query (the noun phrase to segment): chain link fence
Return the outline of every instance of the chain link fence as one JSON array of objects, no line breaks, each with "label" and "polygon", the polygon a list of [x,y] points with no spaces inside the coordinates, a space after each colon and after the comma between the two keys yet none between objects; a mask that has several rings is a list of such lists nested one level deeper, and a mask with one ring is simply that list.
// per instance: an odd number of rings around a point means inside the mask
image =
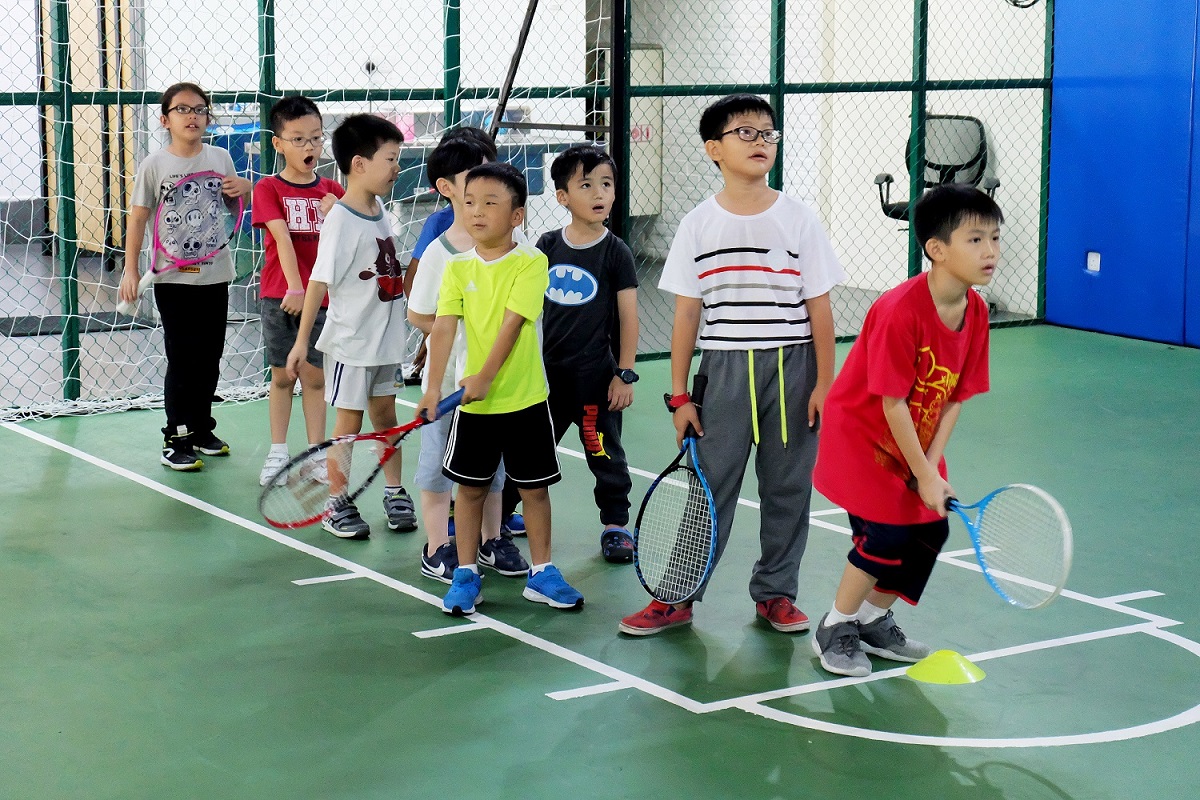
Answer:
[{"label": "chain link fence", "polygon": [[907,222],[908,198],[943,180],[966,181],[990,190],[1006,215],[1001,268],[985,293],[996,324],[1017,324],[1041,318],[1049,117],[1051,0],[732,0],[718,4],[703,0],[631,1],[631,88],[628,234],[642,273],[642,351],[669,351],[673,299],[654,290],[676,225],[684,214],[721,186],[719,173],[703,152],[696,125],[704,106],[734,90],[759,94],[774,102],[784,137],[772,185],[809,202],[823,220],[850,279],[831,293],[839,337],[854,337],[873,299],[923,267]]},{"label": "chain link fence", "polygon": [[[553,154],[576,142],[597,138],[614,146],[623,183],[614,227],[629,241],[639,264],[643,355],[669,350],[672,302],[654,287],[676,225],[685,213],[721,186],[719,172],[704,156],[695,127],[703,107],[733,90],[758,92],[776,103],[785,135],[773,183],[810,203],[820,214],[851,279],[833,295],[839,335],[854,335],[873,297],[921,267],[904,219],[886,214],[879,193],[903,208],[940,148],[962,149],[961,134],[935,131],[939,119],[971,119],[988,162],[972,182],[990,181],[1006,217],[1003,266],[987,293],[999,322],[1040,318],[1047,164],[1051,0],[690,0],[541,0],[532,19],[497,136],[500,157],[521,167],[529,181],[528,232],[532,237],[568,221],[547,178]],[[241,174],[253,179],[278,169],[264,118],[272,102],[285,94],[304,94],[319,103],[329,131],[347,114],[368,111],[393,120],[405,135],[401,177],[388,204],[402,255],[410,251],[424,219],[439,206],[423,175],[424,159],[447,128],[467,123],[489,128],[519,42],[530,0],[412,0],[370,8],[327,0],[27,0],[0,8],[0,245],[0,418],[149,406],[160,403],[164,356],[153,301],[143,300],[131,318],[115,312],[130,191],[139,161],[166,144],[158,110],[160,91],[178,80],[195,81],[213,94],[212,143],[229,149]],[[266,382],[257,304],[261,243],[247,221],[233,245],[238,274],[231,296],[220,396],[226,400],[263,396]],[[336,178],[328,146],[317,171]]]}]

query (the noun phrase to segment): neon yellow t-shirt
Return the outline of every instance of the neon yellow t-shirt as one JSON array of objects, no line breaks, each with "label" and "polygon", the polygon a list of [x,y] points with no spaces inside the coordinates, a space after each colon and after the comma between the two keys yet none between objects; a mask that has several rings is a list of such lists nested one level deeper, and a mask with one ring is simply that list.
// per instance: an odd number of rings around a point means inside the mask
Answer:
[{"label": "neon yellow t-shirt", "polygon": [[485,399],[463,406],[464,413],[497,414],[517,411],[547,400],[548,389],[542,358],[540,317],[548,284],[548,263],[545,254],[530,245],[520,244],[503,256],[491,262],[481,260],[474,249],[449,258],[443,274],[436,315],[460,317],[466,333],[467,353],[465,375],[473,375],[481,370],[496,340],[506,309],[525,318],[512,350],[497,374]]}]

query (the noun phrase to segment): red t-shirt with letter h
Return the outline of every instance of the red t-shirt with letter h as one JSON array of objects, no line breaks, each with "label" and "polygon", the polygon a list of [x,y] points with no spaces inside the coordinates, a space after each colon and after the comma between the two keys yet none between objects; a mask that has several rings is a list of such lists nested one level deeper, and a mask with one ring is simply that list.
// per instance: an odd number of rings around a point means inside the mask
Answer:
[{"label": "red t-shirt with letter h", "polygon": [[[962,330],[952,331],[941,321],[928,286],[928,273],[923,273],[884,293],[869,309],[863,328],[826,399],[812,484],[820,493],[849,513],[872,522],[903,525],[935,521],[940,516],[924,506],[918,494],[905,486],[912,474],[890,430],[883,411],[883,397],[905,397],[923,450],[927,450],[936,432],[947,402],[960,402],[988,390],[988,315],[986,303],[975,291],[967,291],[968,302]],[[943,478],[948,476],[944,457],[937,466]]]},{"label": "red t-shirt with letter h", "polygon": [[[280,218],[287,224],[303,288],[307,287],[316,256],[319,236],[324,218],[319,209],[321,199],[330,193],[341,199],[345,190],[335,181],[320,176],[310,185],[298,185],[285,180],[278,176],[266,176],[254,186],[251,208],[253,226],[265,230],[267,222]],[[274,236],[267,231],[264,236],[265,261],[260,280],[260,295],[265,298],[283,299],[288,288],[278,257],[278,249]],[[321,305],[327,306],[327,297]]]}]

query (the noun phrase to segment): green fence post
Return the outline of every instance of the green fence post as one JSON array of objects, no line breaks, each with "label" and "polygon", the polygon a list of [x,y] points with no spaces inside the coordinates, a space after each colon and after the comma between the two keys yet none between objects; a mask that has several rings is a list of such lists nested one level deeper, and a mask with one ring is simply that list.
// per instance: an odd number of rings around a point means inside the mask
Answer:
[{"label": "green fence post", "polygon": [[[771,101],[778,119],[777,127],[784,129],[786,87],[785,61],[786,27],[786,0],[775,0],[772,4],[771,35],[771,80],[773,88]],[[784,145],[781,141],[776,159],[769,176],[769,186],[782,192],[784,176]]]},{"label": "green fence post", "polygon": [[915,0],[914,11],[913,82],[910,139],[912,143],[909,154],[909,257],[908,272],[910,277],[920,274],[922,270],[922,247],[911,222],[912,212],[925,187],[925,134],[928,61],[928,0]]},{"label": "green fence post", "polygon": [[615,235],[625,240],[629,240],[631,223],[629,195],[632,190],[630,165],[631,147],[630,127],[631,123],[630,80],[630,3],[625,0],[613,0],[613,16],[610,67],[610,101],[608,105],[610,129],[609,153],[613,158],[618,170],[617,181],[618,188],[611,213],[610,227]]},{"label": "green fence post", "polygon": [[1050,148],[1052,94],[1053,56],[1054,0],[1047,0],[1046,6],[1043,77],[1046,83],[1043,93],[1042,133],[1039,222],[1037,299],[1036,314],[1038,319],[1045,319],[1045,300],[1047,257],[1047,243]]},{"label": "green fence post", "polygon": [[461,75],[461,57],[460,48],[461,26],[461,0],[444,0],[444,28],[445,26],[443,79],[444,95],[444,122],[447,129],[458,124],[461,118],[461,109],[459,95]]},{"label": "green fence post", "polygon": [[73,143],[73,107],[68,0],[54,0],[51,10],[51,27],[52,93],[56,96],[54,125],[56,190],[58,204],[56,266],[63,283],[61,306],[64,322],[62,337],[63,394],[65,400],[77,400],[80,396],[80,356],[77,267],[78,253],[75,207],[75,183]]},{"label": "green fence post", "polygon": [[260,174],[265,175],[275,174],[275,153],[272,143],[272,134],[269,113],[271,105],[277,94],[276,69],[275,0],[258,0],[258,42],[260,54],[259,92],[261,98],[259,103],[260,131]]}]

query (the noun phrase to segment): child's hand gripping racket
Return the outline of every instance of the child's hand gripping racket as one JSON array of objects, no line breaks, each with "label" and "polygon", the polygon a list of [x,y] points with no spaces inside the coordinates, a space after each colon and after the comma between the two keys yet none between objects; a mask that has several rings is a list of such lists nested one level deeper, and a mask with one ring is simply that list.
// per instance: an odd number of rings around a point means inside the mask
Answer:
[{"label": "child's hand gripping racket", "polygon": [[[697,453],[695,430],[689,424],[679,453],[671,463],[653,482],[640,507],[634,530],[634,564],[639,580],[651,596],[664,603],[682,603],[693,597],[712,571],[717,547],[717,516],[714,498],[701,468]],[[697,375],[692,395],[698,405],[702,400],[704,376]],[[690,465],[682,463],[686,454]]]},{"label": "child's hand gripping racket", "polygon": [[[139,298],[163,272],[204,262],[228,245],[240,222],[244,208],[243,197],[230,198],[224,195],[221,189],[226,176],[210,171],[192,173],[180,179],[164,196],[158,207],[153,224],[153,248],[152,267],[141,277],[136,291]],[[136,306],[137,297],[131,303],[123,300],[115,307],[119,313],[130,314]]]},{"label": "child's hand gripping racket", "polygon": [[[953,497],[947,498],[946,510],[957,514],[966,526],[978,563],[989,586],[1007,602],[1022,609],[1042,608],[1057,597],[1064,587],[1071,568],[1073,545],[1071,524],[1062,506],[1042,489],[1027,484],[1011,484],[995,490],[976,503],[965,506]],[[977,509],[974,520],[966,512]]]},{"label": "child's hand gripping racket", "polygon": [[[269,524],[279,528],[297,528],[317,523],[361,495],[382,470],[384,463],[394,455],[402,439],[428,421],[424,418],[418,418],[404,425],[381,431],[337,437],[312,446],[289,461],[271,479],[262,492],[259,501],[259,511]],[[442,400],[438,405],[438,417],[454,410],[462,400],[461,390]]]}]

